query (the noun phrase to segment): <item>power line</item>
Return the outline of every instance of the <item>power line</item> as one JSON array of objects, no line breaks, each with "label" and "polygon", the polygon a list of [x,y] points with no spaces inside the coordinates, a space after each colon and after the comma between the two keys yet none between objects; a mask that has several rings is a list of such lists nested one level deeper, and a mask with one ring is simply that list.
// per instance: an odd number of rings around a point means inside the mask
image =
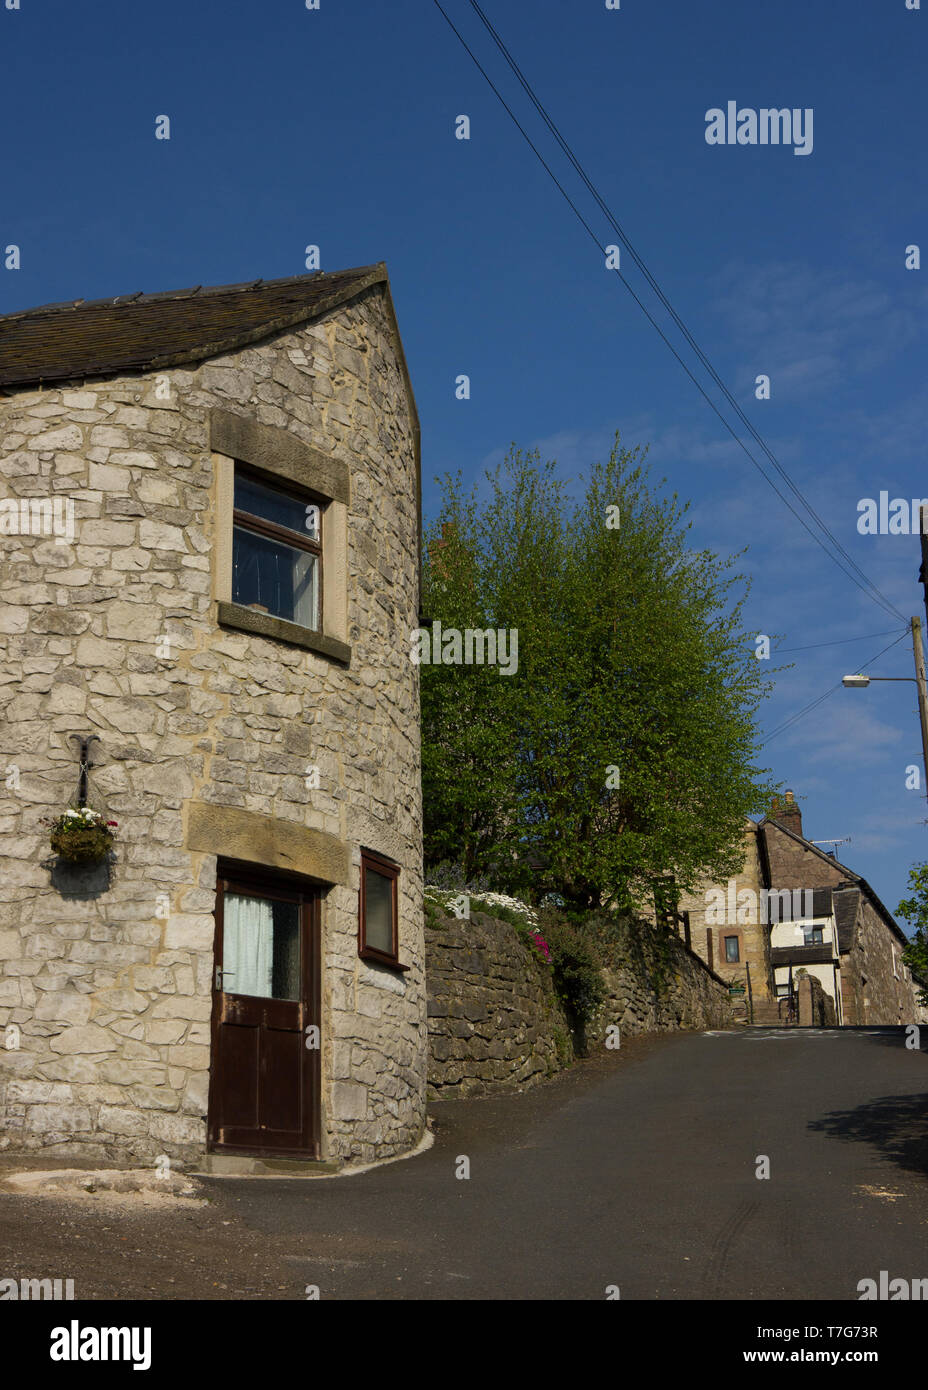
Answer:
[{"label": "power line", "polygon": [[478,15],[538,112],[629,252],[655,294],[683,334],[686,340],[740,419],[781,475],[796,497],[807,509],[830,540],[865,583],[886,602],[890,603],[871,582],[829,529],[780,464],[680,317],[577,159],[568,143],[536,95],[510,52],[476,0],[470,0],[472,8]]},{"label": "power line", "polygon": [[[855,643],[859,641],[875,639],[887,635],[893,635],[897,629],[893,629],[879,633],[862,635],[852,638],[832,640],[788,649],[774,648],[774,655],[817,649],[829,646]],[[906,636],[910,629],[907,626],[902,635]]]},{"label": "power line", "polygon": [[[765,747],[776,737],[823,703],[843,686],[840,680],[836,685],[831,687],[814,700],[791,716],[774,729],[767,737],[761,746]],[[908,629],[876,656],[865,663],[867,667],[872,666],[908,635]]]},{"label": "power line", "polygon": [[[615,273],[722,424],[784,504],[826,554],[859,589],[893,616],[904,622],[904,617],[865,575],[794,484],[727,388],[648,270],[533,91],[503,42],[475,0],[469,1],[568,158],[592,194],[664,306],[747,429],[757,441],[798,499],[850,566],[850,571],[811,529],[779,489],[723,415],[619,269]],[[434,0],[435,5],[559,191],[600,251],[605,251],[599,238],[583,216],[438,0]]]}]

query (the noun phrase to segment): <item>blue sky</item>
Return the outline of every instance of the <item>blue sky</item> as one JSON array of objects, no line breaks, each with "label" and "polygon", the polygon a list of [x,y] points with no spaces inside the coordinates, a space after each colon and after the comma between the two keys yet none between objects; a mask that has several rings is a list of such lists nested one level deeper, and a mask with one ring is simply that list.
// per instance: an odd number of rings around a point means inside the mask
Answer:
[{"label": "blue sky", "polygon": [[[52,301],[301,274],[308,242],[320,245],[324,270],[386,260],[422,422],[425,514],[436,509],[434,476],[460,468],[474,480],[514,442],[557,458],[567,476],[580,478],[620,430],[625,444],[648,443],[654,473],[691,502],[695,543],[728,553],[748,545],[751,629],[781,635],[784,649],[859,637],[851,644],[791,652],[763,718],[768,732],[889,644],[902,626],[850,583],[786,510],[706,405],[593,245],[430,0],[323,0],[314,12],[301,0],[73,4],[58,0],[0,0],[0,105],[5,135],[0,244],[21,246],[21,270],[0,270],[0,312]],[[928,246],[924,171],[926,11],[907,11],[904,0],[785,0],[773,7],[732,0],[623,0],[618,12],[595,0],[485,0],[484,7],[644,260],[775,454],[854,559],[906,618],[923,612],[916,536],[858,536],[859,498],[926,495],[925,278],[903,264],[906,245]],[[798,794],[807,836],[852,838],[839,852],[894,909],[912,862],[928,857],[927,802],[905,786],[907,766],[922,761],[913,685],[840,691],[767,745],[761,761]],[[705,113],[732,100],[742,107],[813,108],[814,149],[802,158],[787,147],[707,145]],[[616,240],[558,151],[465,0],[442,2],[605,244]],[[874,669],[878,675],[911,675],[911,644],[905,637]],[[753,399],[757,374],[771,375],[771,400]],[[454,398],[457,374],[471,376],[471,400]],[[455,117],[470,116],[471,140],[454,139]],[[171,140],[155,140],[155,118],[170,115]]]}]

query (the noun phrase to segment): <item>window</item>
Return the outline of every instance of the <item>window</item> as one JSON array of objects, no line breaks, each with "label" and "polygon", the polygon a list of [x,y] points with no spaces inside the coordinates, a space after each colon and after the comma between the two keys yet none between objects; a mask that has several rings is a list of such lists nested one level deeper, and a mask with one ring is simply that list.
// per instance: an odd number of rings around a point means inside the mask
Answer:
[{"label": "window", "polygon": [[300,997],[300,903],[282,898],[226,890],[223,901],[223,943],[222,988],[225,993],[297,1001]]},{"label": "window", "polygon": [[776,988],[776,993],[777,997],[788,997],[790,993],[790,989],[788,981],[781,983],[777,983]]},{"label": "window", "polygon": [[234,486],[232,581],[232,602],[318,632],[321,625],[322,548],[322,505],[308,496],[271,485],[236,464]]},{"label": "window", "polygon": [[804,944],[807,946],[824,944],[823,939],[823,925],[816,924],[804,928]]},{"label": "window", "polygon": [[736,963],[740,961],[739,940],[738,936],[725,936],[724,941],[726,962],[731,963]]},{"label": "window", "polygon": [[359,956],[404,970],[409,968],[400,964],[398,957],[398,886],[399,867],[388,860],[369,851],[362,851],[360,877],[359,930]]}]

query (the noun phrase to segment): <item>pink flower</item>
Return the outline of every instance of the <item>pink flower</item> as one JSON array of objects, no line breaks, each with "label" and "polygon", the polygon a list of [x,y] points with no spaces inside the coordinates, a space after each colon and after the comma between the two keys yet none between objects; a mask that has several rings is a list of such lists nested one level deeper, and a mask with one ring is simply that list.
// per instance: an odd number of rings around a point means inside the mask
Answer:
[{"label": "pink flower", "polygon": [[536,946],[543,954],[547,963],[550,963],[550,951],[547,943],[540,933],[535,932],[531,934]]}]

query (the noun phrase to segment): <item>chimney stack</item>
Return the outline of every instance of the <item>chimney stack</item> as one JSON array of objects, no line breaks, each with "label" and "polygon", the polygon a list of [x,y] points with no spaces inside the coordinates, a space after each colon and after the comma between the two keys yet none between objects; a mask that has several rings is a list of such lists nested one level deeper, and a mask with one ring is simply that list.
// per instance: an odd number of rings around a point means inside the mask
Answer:
[{"label": "chimney stack", "polygon": [[769,819],[783,826],[788,830],[801,837],[803,836],[801,811],[794,799],[794,792],[789,789],[785,791],[784,801],[782,805],[775,798],[769,814]]}]

